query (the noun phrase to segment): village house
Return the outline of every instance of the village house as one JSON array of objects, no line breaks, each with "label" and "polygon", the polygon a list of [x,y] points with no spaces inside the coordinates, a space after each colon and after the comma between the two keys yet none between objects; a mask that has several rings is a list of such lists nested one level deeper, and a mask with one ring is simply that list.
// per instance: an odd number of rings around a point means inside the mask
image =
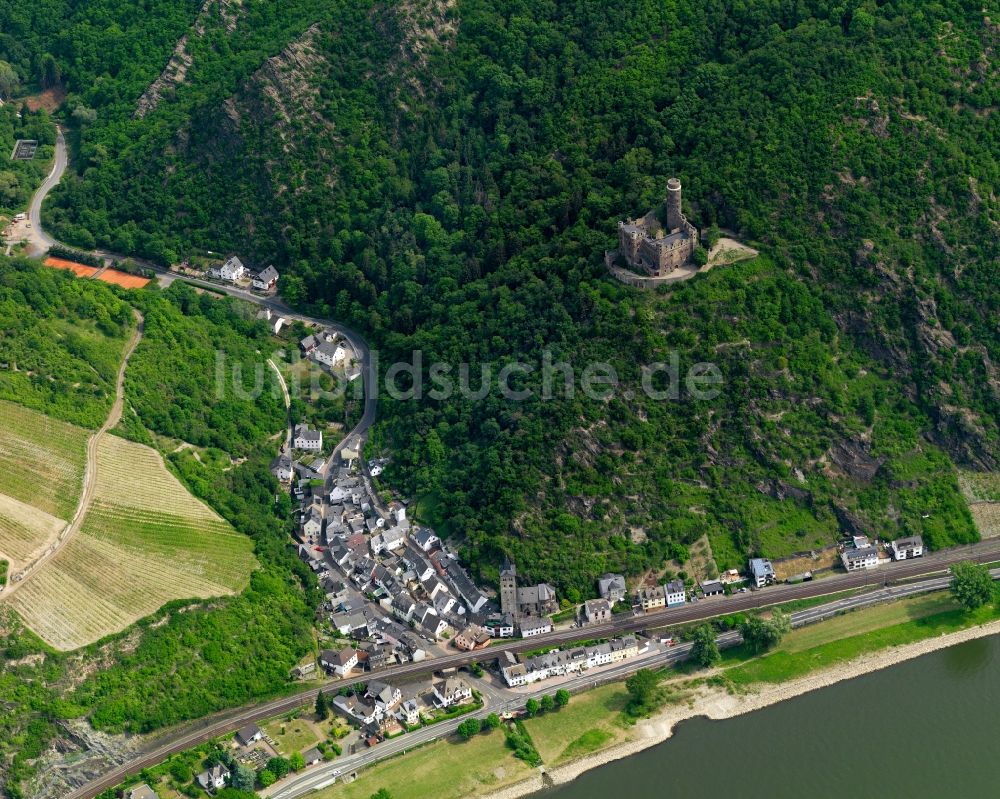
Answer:
[{"label": "village house", "polygon": [[442,708],[446,708],[472,701],[472,690],[462,679],[454,677],[449,677],[433,684],[433,692],[435,704]]},{"label": "village house", "polygon": [[214,267],[209,270],[209,276],[213,278],[235,283],[243,279],[247,273],[247,269],[237,256],[232,256],[225,261],[220,267]]},{"label": "village house", "polygon": [[538,618],[528,617],[519,621],[519,628],[521,637],[525,638],[545,634],[551,632],[553,628],[551,621],[547,618]]},{"label": "village house", "polygon": [[398,719],[409,727],[417,726],[420,722],[420,711],[417,702],[413,699],[408,699],[400,705],[396,715]]},{"label": "village house", "polygon": [[460,597],[471,613],[478,613],[488,602],[487,597],[478,589],[470,578],[456,561],[451,560],[446,567],[447,576],[456,594]]},{"label": "village house", "polygon": [[623,575],[611,573],[605,573],[598,578],[598,590],[599,596],[612,604],[612,605],[624,599],[627,592],[625,579]]},{"label": "village house", "polygon": [[304,356],[308,356],[323,342],[321,338],[315,334],[311,334],[303,338],[299,343],[299,347],[301,352]]},{"label": "village house", "polygon": [[393,615],[404,623],[409,623],[413,616],[416,609],[416,604],[410,595],[404,592],[397,595],[392,599],[390,608]]},{"label": "village house", "polygon": [[405,531],[398,527],[394,527],[387,530],[383,530],[372,537],[370,541],[370,546],[373,553],[377,555],[388,551],[392,551],[398,549],[404,545],[406,540]]},{"label": "village house", "polygon": [[590,599],[585,602],[585,617],[588,624],[595,624],[605,622],[611,619],[611,605],[609,601],[605,599]]},{"label": "village house", "polygon": [[488,615],[483,625],[494,638],[510,638],[514,636],[515,630],[515,624],[511,614],[497,613]]},{"label": "village house", "polygon": [[255,724],[251,724],[238,730],[235,736],[235,739],[239,745],[245,747],[262,739],[263,734],[259,727]]},{"label": "village house", "polygon": [[[412,537],[415,544],[424,552],[430,551],[440,544],[440,538],[432,531],[425,528],[419,528]],[[405,519],[405,508],[402,510]]]},{"label": "village house", "polygon": [[159,799],[156,793],[145,783],[140,784],[126,789],[122,792],[122,799]]},{"label": "village house", "polygon": [[346,696],[337,695],[332,702],[334,710],[348,719],[354,721],[363,726],[377,723],[381,718],[381,713],[374,704],[354,695]]},{"label": "village house", "polygon": [[263,270],[252,277],[252,288],[263,291],[267,291],[273,289],[277,284],[279,277],[278,271],[272,266],[268,266]]},{"label": "village house", "polygon": [[322,450],[323,443],[322,432],[318,430],[312,429],[309,425],[302,423],[295,427],[293,439],[293,446],[295,449],[318,452]]},{"label": "village house", "polygon": [[924,545],[921,536],[917,535],[897,539],[891,542],[893,557],[896,561],[914,558],[923,556],[924,552]]},{"label": "village house", "polygon": [[673,607],[685,604],[686,600],[686,592],[684,582],[678,579],[676,579],[667,583],[664,587],[667,607]]},{"label": "village house", "polygon": [[318,748],[313,747],[303,752],[302,754],[304,765],[307,767],[315,765],[323,761],[323,755]]},{"label": "village house", "polygon": [[334,673],[340,677],[346,677],[358,663],[358,654],[352,647],[346,647],[338,651],[322,650],[320,657],[320,665],[329,673]]},{"label": "village house", "polygon": [[527,670],[524,664],[520,662],[514,654],[505,650],[498,659],[498,663],[503,679],[509,687],[519,687],[527,684]]},{"label": "village house", "polygon": [[749,567],[752,581],[758,589],[775,582],[775,572],[772,564],[768,559],[760,558],[754,558],[749,561]]},{"label": "village house", "polygon": [[470,624],[456,636],[453,641],[456,648],[465,651],[472,651],[487,646],[491,639],[490,633],[484,628],[476,624]]},{"label": "village house", "polygon": [[202,789],[211,794],[225,787],[230,777],[230,772],[223,764],[217,764],[197,775],[196,781]]},{"label": "village house", "polygon": [[[841,555],[842,564],[848,572],[874,568],[879,565],[878,551],[876,547],[869,545],[846,549]],[[867,538],[863,540],[867,543]]]},{"label": "village house", "polygon": [[303,516],[301,526],[303,539],[313,543],[317,541],[322,533],[323,523],[322,509],[316,505],[311,505]]},{"label": "village house", "polygon": [[373,703],[378,711],[384,716],[388,715],[401,703],[402,695],[400,689],[379,680],[373,680],[368,683],[366,690],[365,697]]},{"label": "village house", "polygon": [[708,580],[700,583],[699,587],[704,597],[708,597],[720,595],[724,595],[725,591],[723,584],[717,579],[715,580]]},{"label": "village house", "polygon": [[287,454],[281,453],[272,461],[270,468],[272,473],[278,481],[283,483],[290,482],[294,473],[292,462],[291,458]]},{"label": "village house", "polygon": [[334,367],[344,363],[347,357],[348,351],[341,343],[324,342],[317,347],[312,353],[315,360],[329,367]]},{"label": "village house", "polygon": [[637,601],[641,606],[644,611],[664,607],[666,603],[666,597],[662,586],[641,586],[638,590],[636,596]]}]

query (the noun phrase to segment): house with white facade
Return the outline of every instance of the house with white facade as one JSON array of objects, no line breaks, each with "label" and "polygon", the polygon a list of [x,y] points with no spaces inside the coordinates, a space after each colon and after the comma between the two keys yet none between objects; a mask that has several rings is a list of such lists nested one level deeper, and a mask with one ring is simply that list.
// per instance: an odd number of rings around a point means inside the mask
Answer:
[{"label": "house with white facade", "polygon": [[551,632],[553,628],[551,621],[547,618],[528,617],[519,621],[519,628],[521,637],[525,638],[545,634]]},{"label": "house with white facade", "polygon": [[321,451],[323,443],[322,432],[311,428],[308,424],[302,423],[295,427],[293,439],[293,447],[296,449],[317,452]]},{"label": "house with white facade", "polygon": [[870,545],[862,547],[846,549],[841,555],[842,562],[846,570],[850,572],[878,567],[879,563],[878,552],[876,547]]},{"label": "house with white facade", "polygon": [[209,276],[218,279],[229,282],[237,282],[245,277],[247,273],[247,269],[237,256],[232,256],[225,261],[221,266],[213,268],[209,270]]},{"label": "house with white facade", "polygon": [[230,772],[223,764],[218,764],[197,775],[196,781],[202,789],[211,794],[225,787],[230,777]]},{"label": "house with white facade", "polygon": [[358,663],[358,654],[352,647],[346,647],[338,651],[324,650],[320,656],[320,664],[328,673],[331,672],[340,677],[346,676]]},{"label": "house with white facade", "polygon": [[432,687],[435,704],[442,708],[446,708],[472,701],[472,690],[464,681],[456,677],[448,677],[443,680],[434,683]]},{"label": "house with white facade", "polygon": [[279,274],[273,265],[266,268],[252,277],[252,288],[263,291],[272,290],[276,285],[279,278]]},{"label": "house with white facade", "polygon": [[346,361],[348,354],[347,349],[340,343],[324,342],[317,347],[312,353],[315,360],[329,367],[334,367],[342,364]]},{"label": "house with white facade", "polygon": [[917,535],[898,539],[891,542],[891,547],[894,560],[899,561],[923,556],[924,552],[924,545],[921,536]]},{"label": "house with white facade", "polygon": [[685,604],[686,600],[686,591],[683,581],[678,579],[668,582],[664,587],[667,607],[673,607]]},{"label": "house with white facade", "polygon": [[760,558],[754,558],[749,561],[749,567],[752,581],[757,588],[761,588],[775,581],[775,572],[772,564],[768,559]]}]

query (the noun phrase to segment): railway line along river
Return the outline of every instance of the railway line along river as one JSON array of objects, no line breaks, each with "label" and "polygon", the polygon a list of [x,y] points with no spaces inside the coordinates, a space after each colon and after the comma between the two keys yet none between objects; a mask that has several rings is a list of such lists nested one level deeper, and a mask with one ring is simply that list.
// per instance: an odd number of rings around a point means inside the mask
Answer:
[{"label": "railway line along river", "polygon": [[697,718],[681,723],[668,741],[587,772],[573,781],[534,795],[535,799],[605,799],[609,796],[695,796],[710,792],[732,793],[748,799],[807,796],[811,799],[865,799],[996,796],[1000,782],[1000,635],[968,641],[738,717],[720,721]]}]

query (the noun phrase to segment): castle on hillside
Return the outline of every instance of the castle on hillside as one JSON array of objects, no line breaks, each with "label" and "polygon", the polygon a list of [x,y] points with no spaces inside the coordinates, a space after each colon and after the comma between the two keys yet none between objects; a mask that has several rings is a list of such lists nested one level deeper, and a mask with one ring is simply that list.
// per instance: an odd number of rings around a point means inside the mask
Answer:
[{"label": "castle on hillside", "polygon": [[629,219],[619,222],[619,251],[630,267],[656,277],[666,276],[685,264],[692,258],[699,241],[699,232],[685,217],[681,209],[681,182],[676,178],[669,178],[667,185],[666,212],[666,231],[662,227],[654,212],[648,214],[640,220]]}]

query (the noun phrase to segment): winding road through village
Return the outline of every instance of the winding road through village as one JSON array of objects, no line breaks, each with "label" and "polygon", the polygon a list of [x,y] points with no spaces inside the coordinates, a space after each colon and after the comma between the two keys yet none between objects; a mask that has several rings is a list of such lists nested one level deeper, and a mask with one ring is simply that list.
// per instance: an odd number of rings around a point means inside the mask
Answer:
[{"label": "winding road through village", "polygon": [[[725,614],[761,608],[800,599],[826,596],[851,589],[861,589],[862,593],[794,614],[793,623],[802,624],[875,602],[942,588],[948,583],[943,573],[953,564],[967,559],[985,563],[1000,561],[1000,540],[993,539],[881,567],[878,573],[850,573],[798,585],[783,585],[636,615],[622,614],[609,622],[578,629],[561,630],[527,639],[502,641],[484,651],[453,654],[386,669],[378,675],[385,680],[402,680],[495,657],[503,651],[520,652],[579,641],[688,624]],[[320,690],[339,689],[367,681],[363,678],[316,683],[281,698],[223,711],[165,732],[150,743],[151,749],[67,794],[65,799],[88,799],[173,754],[251,723],[260,722],[312,703]],[[174,273],[148,261],[138,262],[157,273],[162,284],[180,280],[257,304],[290,319],[335,330],[351,343],[361,362],[365,397],[362,418],[337,446],[334,457],[347,442],[361,442],[375,419],[377,376],[369,348],[360,334],[336,322],[297,313],[280,300],[235,287],[212,284]],[[303,772],[270,792],[273,799],[294,799],[329,783],[343,770],[356,770],[430,740],[453,733],[459,719],[420,729],[376,747]],[[30,245],[37,256],[57,243],[41,226],[41,201],[58,182],[67,166],[65,139],[58,133],[54,168],[33,199],[30,208]],[[612,679],[620,679],[639,667],[677,662],[688,654],[684,644],[601,672],[598,676],[587,675],[568,681],[567,688],[578,690]],[[520,693],[507,704],[520,705],[535,693]],[[719,638],[722,645],[731,645],[739,639],[732,632]],[[102,250],[94,253],[105,259],[124,257]],[[917,582],[907,582],[929,575],[937,575]],[[125,372],[123,362],[118,385]],[[479,714],[491,712],[488,705]]]}]

